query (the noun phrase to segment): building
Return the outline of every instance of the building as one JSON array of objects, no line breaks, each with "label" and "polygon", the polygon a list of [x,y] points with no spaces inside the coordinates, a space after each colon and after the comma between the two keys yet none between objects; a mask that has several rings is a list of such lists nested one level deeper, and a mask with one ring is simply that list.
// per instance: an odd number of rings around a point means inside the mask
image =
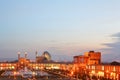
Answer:
[{"label": "building", "polygon": [[36,54],[36,61],[37,63],[44,62],[50,62],[51,60],[51,55],[46,51],[40,56],[39,57],[37,51]]},{"label": "building", "polygon": [[102,63],[101,62],[101,53],[99,52],[90,51],[85,53],[83,54],[85,55],[82,55],[74,56],[74,71],[78,71],[79,69],[79,72],[84,73],[87,65],[98,64]]},{"label": "building", "polygon": [[107,65],[102,65],[98,64],[100,65],[88,65],[86,68],[86,69],[90,76],[103,77],[107,78],[108,79],[116,80],[120,80],[120,66],[118,65],[111,65],[105,64]]},{"label": "building", "polygon": [[100,64],[101,62],[101,52],[88,51],[90,52],[86,52],[85,51],[84,56],[88,57],[88,64],[87,62],[88,65],[95,64]]},{"label": "building", "polygon": [[[85,53],[83,54],[85,55],[80,55],[72,57],[74,58],[73,64],[72,62],[60,62],[48,61],[52,59],[51,58],[50,54],[46,53],[47,52],[43,53],[42,57],[47,58],[48,58],[46,62],[42,61],[44,62],[40,62],[34,61],[36,62],[31,62],[30,59],[27,58],[27,53],[24,54],[24,57],[21,57],[19,52],[18,54],[18,60],[14,62],[1,62],[0,65],[0,70],[16,70],[23,69],[27,68],[33,70],[50,69],[58,69],[71,71],[72,73],[85,74],[89,75],[90,77],[94,76],[98,77],[96,78],[102,77],[113,80],[120,80],[120,65],[115,65],[105,64],[101,64],[101,53],[99,52],[90,51]],[[36,56],[38,56],[37,54],[36,52]],[[37,58],[36,59],[37,61]]]},{"label": "building", "polygon": [[84,54],[84,55],[75,56],[73,57],[74,59],[74,64],[73,71],[78,73],[78,74],[80,73],[89,75],[90,77],[95,76],[101,80],[102,77],[103,79],[103,77],[107,79],[108,80],[120,80],[120,65],[115,65],[105,64],[101,64],[101,53],[99,52],[90,51],[85,53]]},{"label": "building", "polygon": [[82,55],[74,56],[74,63],[78,63],[87,65],[96,64],[100,64],[101,62],[101,53],[100,52],[88,51],[90,52],[85,52],[84,55]]},{"label": "building", "polygon": [[[35,70],[48,69],[56,69],[67,70],[71,70],[73,67],[73,63],[71,62],[57,62],[51,61],[51,55],[47,52],[46,51],[41,55],[43,56],[38,56],[36,51],[36,61],[35,62],[31,62],[31,60],[27,58],[27,54],[25,51],[24,56],[25,57],[21,57],[21,55],[19,51],[18,54],[18,60],[14,62],[1,62],[0,65],[0,70],[18,70],[27,68],[31,70]],[[44,59],[40,60],[40,58],[41,57]]]},{"label": "building", "polygon": [[45,60],[50,61],[51,61],[51,56],[49,52],[45,51],[42,55],[45,59]]},{"label": "building", "polygon": [[13,70],[17,69],[17,63],[4,62],[1,62],[0,65],[0,70]]}]

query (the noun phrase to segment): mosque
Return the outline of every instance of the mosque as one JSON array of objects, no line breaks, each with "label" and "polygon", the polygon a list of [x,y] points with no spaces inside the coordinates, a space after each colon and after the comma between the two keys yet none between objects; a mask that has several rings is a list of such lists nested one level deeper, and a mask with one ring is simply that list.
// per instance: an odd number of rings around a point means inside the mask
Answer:
[{"label": "mosque", "polygon": [[52,60],[51,61],[51,56],[49,52],[48,51],[44,51],[42,55],[39,56],[37,50],[35,53],[36,58],[35,56],[35,61],[31,61],[31,60],[27,58],[27,52],[24,53],[24,57],[21,57],[21,53],[19,51],[18,54],[18,61],[14,62],[1,62],[0,65],[0,70],[18,70],[26,68],[25,67],[31,70],[35,70],[48,69],[65,69],[63,70],[69,69],[73,67],[73,63],[71,62],[56,62]]},{"label": "mosque", "polygon": [[38,56],[37,50],[36,52],[36,61],[37,63],[44,62],[51,62],[52,60],[51,59],[51,55],[47,52],[49,51],[45,51],[41,56]]},{"label": "mosque", "polygon": [[44,51],[46,52],[43,52],[43,54],[39,56],[37,51],[35,54],[36,55],[35,60],[34,62],[27,58],[27,54],[25,51],[24,56],[25,57],[21,57],[21,53],[19,51],[18,54],[18,61],[14,62],[0,62],[0,70],[17,70],[24,69],[26,67],[27,69],[34,70],[50,69],[54,69],[67,70],[73,72],[78,72],[82,74],[82,73],[86,73],[92,76],[103,77],[105,77],[109,79],[116,80],[120,80],[120,65],[115,65],[105,64],[101,64],[101,52],[90,51],[85,53],[83,54],[85,55],[78,55],[73,57],[73,62],[56,62],[51,60],[51,56],[49,52],[48,51]]}]

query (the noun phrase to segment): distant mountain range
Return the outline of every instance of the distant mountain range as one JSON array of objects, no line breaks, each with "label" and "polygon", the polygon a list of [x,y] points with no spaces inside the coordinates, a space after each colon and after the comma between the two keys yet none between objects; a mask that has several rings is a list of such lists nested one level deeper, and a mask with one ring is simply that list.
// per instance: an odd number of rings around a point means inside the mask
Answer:
[{"label": "distant mountain range", "polygon": [[15,58],[1,58],[0,56],[0,62],[7,61],[13,61],[18,59]]}]

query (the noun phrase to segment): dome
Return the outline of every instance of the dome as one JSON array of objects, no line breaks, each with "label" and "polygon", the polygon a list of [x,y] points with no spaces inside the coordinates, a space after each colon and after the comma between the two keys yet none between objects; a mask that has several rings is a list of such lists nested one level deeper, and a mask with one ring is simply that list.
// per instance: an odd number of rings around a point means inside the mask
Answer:
[{"label": "dome", "polygon": [[46,51],[41,55],[43,56],[47,59],[46,60],[50,61],[51,59],[51,55]]}]

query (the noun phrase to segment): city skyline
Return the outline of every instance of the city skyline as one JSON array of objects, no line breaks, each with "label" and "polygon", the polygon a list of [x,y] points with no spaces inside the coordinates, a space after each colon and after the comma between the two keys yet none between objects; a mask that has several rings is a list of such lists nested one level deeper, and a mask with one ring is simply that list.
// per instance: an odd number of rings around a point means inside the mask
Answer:
[{"label": "city skyline", "polygon": [[63,0],[58,1],[54,0],[50,0],[45,1],[37,0],[36,1],[28,0],[24,1],[24,0],[19,1],[9,0],[11,1],[8,0],[4,1],[0,1],[0,37],[1,35],[0,44],[0,53],[1,57],[0,58],[17,58],[17,52],[28,52],[29,57],[34,59],[36,50],[41,55],[44,51],[48,51],[53,57],[51,58],[54,60],[62,60],[66,61],[73,60],[73,56],[77,55],[81,55],[85,52],[92,50],[96,51],[100,51],[102,54],[102,60],[105,61],[110,61],[119,60],[118,58],[120,50],[119,49],[120,41],[119,43],[120,35],[120,17],[120,13],[119,8],[120,10],[119,0],[114,1],[110,0],[93,1],[84,1],[74,0],[76,1],[68,0],[65,1]]}]

